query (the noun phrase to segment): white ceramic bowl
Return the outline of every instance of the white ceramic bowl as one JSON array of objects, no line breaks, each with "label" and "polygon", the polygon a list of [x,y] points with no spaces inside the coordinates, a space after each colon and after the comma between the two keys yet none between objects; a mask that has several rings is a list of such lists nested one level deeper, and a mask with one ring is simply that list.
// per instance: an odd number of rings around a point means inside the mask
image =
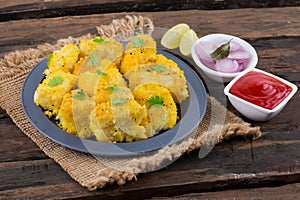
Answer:
[{"label": "white ceramic bowl", "polygon": [[216,81],[221,82],[228,82],[230,81],[239,74],[242,72],[230,73],[218,72],[208,67],[204,64],[201,61],[197,55],[195,50],[198,43],[202,41],[206,41],[215,44],[219,43],[223,41],[227,41],[231,40],[237,43],[246,51],[251,55],[249,60],[245,63],[244,70],[251,68],[255,68],[257,64],[258,60],[258,58],[257,54],[255,50],[249,43],[242,39],[235,36],[230,35],[226,34],[210,34],[205,36],[198,39],[194,44],[192,48],[192,56],[194,61],[199,68],[210,78]]},{"label": "white ceramic bowl", "polygon": [[[256,69],[250,69],[246,70],[239,75],[235,78],[225,87],[224,92],[228,97],[232,105],[243,115],[249,119],[256,121],[265,121],[270,119],[277,115],[285,106],[292,97],[296,92],[298,88],[297,87],[297,86],[285,80],[274,75],[261,70],[254,68]],[[291,93],[284,98],[284,100],[275,107],[272,109],[267,109],[254,104],[249,102],[234,95],[230,93],[230,88],[242,77],[250,71],[253,71],[265,74],[274,78],[287,85],[291,87],[292,89]]]}]

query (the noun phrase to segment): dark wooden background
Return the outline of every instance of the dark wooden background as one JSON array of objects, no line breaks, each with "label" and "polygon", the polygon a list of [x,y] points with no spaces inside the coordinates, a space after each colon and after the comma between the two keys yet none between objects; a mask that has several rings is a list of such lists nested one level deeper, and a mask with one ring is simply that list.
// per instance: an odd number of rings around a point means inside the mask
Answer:
[{"label": "dark wooden background", "polygon": [[[133,181],[121,187],[114,185],[95,192],[89,192],[74,181],[52,160],[47,157],[35,144],[22,133],[9,117],[4,110],[0,109],[0,199],[30,198],[37,199],[80,198],[115,199],[123,198],[142,199],[146,198],[163,199],[170,197],[174,199],[197,199],[201,198],[222,199],[244,198],[249,199],[297,199],[300,195],[300,97],[298,91],[293,99],[277,117],[267,122],[253,122],[245,120],[261,127],[263,135],[259,140],[253,141],[249,138],[236,138],[228,140],[216,146],[208,156],[200,160],[197,156],[197,150],[183,156],[173,164],[160,171],[139,175],[137,181]],[[31,48],[45,42],[54,43],[57,39],[64,38],[70,35],[75,37],[88,33],[96,33],[95,26],[110,23],[112,19],[120,18],[132,11],[148,16],[154,21],[155,26],[168,28],[178,23],[188,23],[200,36],[215,32],[220,32],[239,36],[247,40],[256,48],[259,58],[258,68],[271,72],[288,80],[300,87],[300,6],[300,0],[266,1],[209,0],[173,1],[169,0],[161,1],[137,0],[71,1],[62,0],[50,1],[16,0],[12,1],[0,0],[0,60],[7,53],[14,50]],[[209,85],[216,90],[220,90],[225,86],[208,80]],[[216,98],[221,99],[223,94],[216,92]],[[227,105],[229,109],[238,114],[231,105]]]},{"label": "dark wooden background", "polygon": [[5,21],[19,19],[56,17],[70,15],[74,16],[77,15],[81,15],[105,13],[130,12],[142,12],[165,11],[190,10],[195,9],[209,10],[222,9],[258,8],[278,7],[295,6],[300,6],[300,0],[280,0],[276,1],[272,0],[257,0],[253,1],[239,0],[182,0],[178,1],[170,0],[134,0],[130,1],[126,0],[83,0],[16,0],[12,1],[0,0],[0,21]]}]

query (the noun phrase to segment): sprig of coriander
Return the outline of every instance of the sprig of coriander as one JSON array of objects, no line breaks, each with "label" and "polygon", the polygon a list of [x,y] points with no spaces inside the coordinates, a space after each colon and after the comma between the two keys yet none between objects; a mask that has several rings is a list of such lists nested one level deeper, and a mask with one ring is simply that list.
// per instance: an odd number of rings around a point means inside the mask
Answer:
[{"label": "sprig of coriander", "polygon": [[155,105],[158,106],[162,106],[164,103],[164,99],[160,96],[153,96],[149,98],[148,101],[149,105],[151,106]]},{"label": "sprig of coriander", "polygon": [[52,57],[53,59],[53,54],[51,53],[47,55],[47,64],[48,68],[51,61]]},{"label": "sprig of coriander", "polygon": [[126,99],[124,98],[111,98],[110,100],[111,104],[122,104],[126,102]]},{"label": "sprig of coriander", "polygon": [[210,53],[211,58],[214,60],[221,60],[227,58],[230,52],[230,43],[232,39],[230,40],[226,43],[222,45],[214,51],[215,52]]},{"label": "sprig of coriander", "polygon": [[144,40],[140,38],[137,37],[133,37],[132,40],[134,44],[135,47],[138,48],[140,48],[143,44],[144,46]]},{"label": "sprig of coriander", "polygon": [[85,97],[87,95],[85,93],[80,90],[79,89],[75,95],[73,95],[74,100],[75,99],[81,99]]},{"label": "sprig of coriander", "polygon": [[95,38],[94,37],[93,42],[101,43],[105,41],[103,38]]},{"label": "sprig of coriander", "polygon": [[91,55],[87,63],[88,66],[97,66],[99,64],[99,60],[97,56],[95,55]]},{"label": "sprig of coriander", "polygon": [[118,89],[118,85],[116,84],[113,85],[115,86],[111,86],[107,87],[108,90],[112,92],[116,92]]},{"label": "sprig of coriander", "polygon": [[63,81],[62,77],[61,76],[58,76],[54,77],[51,79],[50,80],[48,83],[48,85],[49,87],[53,87],[62,83]]},{"label": "sprig of coriander", "polygon": [[100,70],[96,70],[96,74],[98,75],[107,76],[107,73],[103,72]]},{"label": "sprig of coriander", "polygon": [[166,67],[162,64],[160,64],[155,66],[152,68],[156,71],[165,71],[166,69]]}]

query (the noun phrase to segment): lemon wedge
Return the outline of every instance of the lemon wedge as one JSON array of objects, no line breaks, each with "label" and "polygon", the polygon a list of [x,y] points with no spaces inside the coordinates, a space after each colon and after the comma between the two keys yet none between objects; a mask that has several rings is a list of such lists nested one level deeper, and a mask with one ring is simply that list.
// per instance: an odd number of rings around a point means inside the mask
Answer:
[{"label": "lemon wedge", "polygon": [[161,40],[161,45],[165,47],[166,48],[170,49],[174,49],[179,47],[180,41],[184,33],[191,29],[190,28],[187,24],[177,24],[168,30],[163,36]]},{"label": "lemon wedge", "polygon": [[180,42],[179,49],[181,54],[183,54],[185,56],[191,56],[191,51],[192,47],[196,40],[198,40],[198,37],[194,30],[191,29],[189,30],[183,34],[181,39]]}]

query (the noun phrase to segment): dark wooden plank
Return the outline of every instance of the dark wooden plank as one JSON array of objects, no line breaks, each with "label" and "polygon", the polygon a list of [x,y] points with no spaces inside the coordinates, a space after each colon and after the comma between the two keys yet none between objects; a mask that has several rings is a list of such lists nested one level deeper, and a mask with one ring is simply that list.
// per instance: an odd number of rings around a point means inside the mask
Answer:
[{"label": "dark wooden plank", "polygon": [[155,196],[170,196],[211,191],[257,187],[271,187],[284,185],[288,183],[300,182],[300,166],[299,162],[300,156],[297,151],[300,147],[300,137],[298,132],[294,132],[283,134],[280,132],[276,132],[263,136],[262,140],[252,141],[246,138],[233,139],[216,146],[208,156],[200,160],[197,156],[197,150],[183,156],[168,167],[158,171],[139,175],[136,181],[132,181],[121,187],[116,185],[107,187],[92,193],[75,184],[60,167],[51,160],[27,161],[0,163],[1,187],[0,197],[15,198],[67,198],[76,198],[89,196],[94,198],[107,199],[109,196],[113,198],[129,198],[138,199],[149,198]]},{"label": "dark wooden plank", "polygon": [[[42,200],[51,199],[60,199],[75,198],[79,196],[83,196],[84,195],[88,197],[89,196],[97,195],[97,193],[91,192],[87,192],[87,190],[81,187],[76,183],[67,183],[63,184],[57,184],[53,185],[45,186],[38,185],[33,187],[27,187],[15,189],[7,190],[0,191],[0,198],[9,200],[12,199],[44,199]],[[108,195],[105,196],[108,198]]]},{"label": "dark wooden plank", "polygon": [[0,144],[0,163],[2,162],[15,161],[27,160],[42,159],[47,158],[45,154],[40,150],[37,148],[36,144],[32,141],[14,124],[10,118],[8,118],[6,114],[4,115],[5,114],[2,115],[7,117],[0,118],[0,139],[1,137]]},{"label": "dark wooden plank", "polygon": [[3,119],[8,117],[8,116],[5,110],[4,110],[0,108],[0,119]]},{"label": "dark wooden plank", "polygon": [[90,0],[85,1],[75,0],[72,1],[68,0],[46,1],[40,0],[29,0],[23,1],[19,0],[15,1],[10,1],[0,0],[0,21],[16,20],[17,19],[55,17],[70,15],[83,15],[101,13],[135,12],[169,11],[199,9],[207,9],[211,10],[222,9],[251,8],[280,7],[293,6],[300,6],[300,0],[272,1],[273,0],[261,1],[250,1],[229,0],[225,1],[213,0],[212,1],[206,0],[187,0],[177,1],[167,0],[163,1],[157,0],[145,0],[141,1],[135,0],[130,1],[126,0],[106,0],[102,1]]},{"label": "dark wooden plank", "polygon": [[42,160],[29,161],[7,162],[0,162],[0,174],[1,180],[0,191],[26,187],[30,186],[31,187],[46,185],[58,184],[58,183],[62,184],[67,182],[71,182],[73,181],[54,161],[50,159],[46,159]]},{"label": "dark wooden plank", "polygon": [[[141,13],[141,14],[149,17],[153,20],[156,27],[167,28],[179,23],[187,23],[201,36],[211,33],[217,32],[221,32],[239,36],[250,41],[254,39],[278,38],[295,37],[299,37],[300,33],[300,12],[299,7],[286,7],[284,8],[252,9],[230,10],[206,11],[197,10],[169,12]],[[0,27],[0,58],[6,53],[13,50],[22,49],[26,49],[30,47],[35,47],[39,44],[46,42],[52,43],[58,39],[70,36],[74,37],[89,33],[95,34],[97,25],[110,23],[112,19],[124,17],[125,13],[115,13],[113,14],[94,15],[84,16],[64,17],[56,18],[24,20],[1,22]],[[269,44],[263,41],[257,45],[266,45]],[[256,16],[260,16],[259,22]],[[265,56],[269,56],[267,51]],[[294,42],[292,38],[290,43]]]},{"label": "dark wooden plank", "polygon": [[213,192],[194,193],[177,196],[172,196],[171,198],[165,197],[155,197],[150,199],[155,200],[162,200],[171,199],[175,200],[180,199],[180,200],[201,199],[213,199],[217,200],[226,198],[227,199],[277,199],[294,200],[300,197],[300,186],[299,182],[294,184],[290,184],[278,187],[272,187],[256,188],[246,189],[232,190]]}]

